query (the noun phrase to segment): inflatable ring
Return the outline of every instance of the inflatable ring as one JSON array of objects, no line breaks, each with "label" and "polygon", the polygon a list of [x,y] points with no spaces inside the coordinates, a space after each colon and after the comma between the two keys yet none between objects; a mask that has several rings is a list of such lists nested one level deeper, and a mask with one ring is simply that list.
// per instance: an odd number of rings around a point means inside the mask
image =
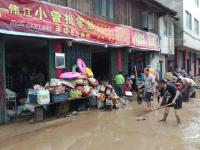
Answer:
[{"label": "inflatable ring", "polygon": [[91,69],[87,67],[86,69],[86,73],[88,77],[93,77],[94,75]]},{"label": "inflatable ring", "polygon": [[76,72],[76,71],[78,67],[75,63],[72,67],[72,72]]},{"label": "inflatable ring", "polygon": [[66,73],[62,73],[60,76],[61,79],[74,79],[79,77],[80,75],[80,73],[76,72],[64,72]]},{"label": "inflatable ring", "polygon": [[77,61],[77,65],[79,69],[83,75],[86,75],[86,65],[82,59],[78,58]]}]

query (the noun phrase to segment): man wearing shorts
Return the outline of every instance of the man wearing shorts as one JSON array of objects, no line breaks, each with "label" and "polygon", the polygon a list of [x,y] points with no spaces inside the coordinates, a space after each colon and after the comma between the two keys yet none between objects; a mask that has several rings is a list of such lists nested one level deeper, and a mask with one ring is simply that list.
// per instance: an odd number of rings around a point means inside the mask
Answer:
[{"label": "man wearing shorts", "polygon": [[145,75],[146,77],[144,87],[144,100],[147,104],[147,111],[151,111],[152,110],[151,105],[151,98],[153,91],[155,80],[149,73],[149,69],[147,69],[149,68],[145,69]]},{"label": "man wearing shorts", "polygon": [[160,100],[159,103],[160,106],[171,104],[173,104],[165,108],[164,116],[162,120],[159,121],[166,121],[166,120],[168,116],[170,107],[173,107],[175,112],[175,114],[178,124],[180,124],[181,123],[180,118],[178,114],[178,109],[179,111],[182,107],[182,98],[179,91],[176,88],[173,84],[169,84],[163,79],[159,81]]}]

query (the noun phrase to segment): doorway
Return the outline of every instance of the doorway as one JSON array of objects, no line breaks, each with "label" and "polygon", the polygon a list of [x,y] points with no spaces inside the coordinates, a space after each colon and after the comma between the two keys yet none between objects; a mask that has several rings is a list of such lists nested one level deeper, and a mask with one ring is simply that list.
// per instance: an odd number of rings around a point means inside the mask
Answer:
[{"label": "doorway", "polygon": [[104,81],[109,79],[109,53],[107,49],[96,49],[92,51],[92,70],[95,76],[95,78],[99,80],[100,81]]},{"label": "doorway", "polygon": [[189,76],[190,72],[190,59],[187,59],[187,73]]},{"label": "doorway", "polygon": [[29,88],[33,88],[34,84],[39,84],[43,86],[47,80],[48,76],[48,50],[47,41],[45,40],[37,39],[33,38],[17,37],[10,36],[6,38],[5,43],[5,48],[6,80],[6,88],[9,89],[17,94],[17,100],[21,99],[26,98],[27,91]]},{"label": "doorway", "polygon": [[163,73],[163,61],[159,61],[159,79],[162,79]]}]

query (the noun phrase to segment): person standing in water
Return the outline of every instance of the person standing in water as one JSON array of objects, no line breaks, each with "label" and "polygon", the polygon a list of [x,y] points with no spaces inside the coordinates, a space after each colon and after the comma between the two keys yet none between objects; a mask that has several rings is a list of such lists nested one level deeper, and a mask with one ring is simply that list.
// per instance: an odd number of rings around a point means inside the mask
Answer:
[{"label": "person standing in water", "polygon": [[145,69],[145,75],[146,77],[144,87],[144,100],[147,104],[147,111],[151,111],[152,110],[151,103],[151,97],[152,95],[155,82],[155,80],[149,73],[149,69],[147,69],[149,68]]},{"label": "person standing in water", "polygon": [[171,106],[166,107],[165,110],[163,119],[160,120],[160,122],[166,121],[166,120],[168,116],[170,107],[173,107],[175,112],[175,114],[178,124],[182,123],[181,122],[178,112],[182,107],[182,99],[180,93],[173,84],[170,84],[165,81],[167,80],[161,79],[159,82],[158,89],[159,87],[160,95],[159,106],[168,105],[168,104]]},{"label": "person standing in water", "polygon": [[114,79],[115,83],[115,89],[116,93],[120,96],[124,96],[124,86],[125,80],[122,72],[119,72],[115,77]]}]

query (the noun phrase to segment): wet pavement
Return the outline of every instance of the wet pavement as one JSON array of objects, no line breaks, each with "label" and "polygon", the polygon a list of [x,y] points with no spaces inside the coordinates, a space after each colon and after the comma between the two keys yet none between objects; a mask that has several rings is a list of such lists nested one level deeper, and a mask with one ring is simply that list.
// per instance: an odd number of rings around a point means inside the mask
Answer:
[{"label": "wet pavement", "polygon": [[110,112],[108,111],[104,112],[96,110],[87,111],[82,113],[78,116],[70,117],[36,124],[18,123],[0,127],[0,149],[3,150],[104,150],[108,149],[119,150],[146,150],[144,149],[153,150],[200,150],[200,99],[196,99],[184,104],[183,108],[180,113],[181,113],[182,124],[178,126],[172,109],[170,113],[167,122],[160,123],[157,121],[163,117],[163,109],[144,116],[145,120],[137,121],[137,115],[145,110],[145,104],[139,105],[134,102],[129,104],[124,108]]}]

